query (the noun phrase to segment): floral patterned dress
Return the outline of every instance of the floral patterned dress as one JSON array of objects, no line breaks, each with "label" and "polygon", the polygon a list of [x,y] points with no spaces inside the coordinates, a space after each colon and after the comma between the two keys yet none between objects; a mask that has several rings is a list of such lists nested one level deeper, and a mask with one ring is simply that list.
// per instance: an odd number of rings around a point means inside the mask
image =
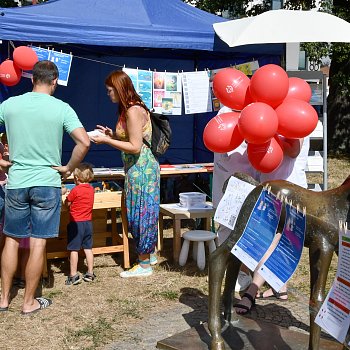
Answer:
[{"label": "floral patterned dress", "polygon": [[[122,157],[125,173],[125,180],[124,187],[126,202],[128,225],[129,231],[132,235],[136,246],[136,250],[138,254],[147,254],[153,252],[157,242],[160,194],[160,169],[159,164],[149,148],[143,143],[140,154],[129,154],[122,152]],[[151,144],[152,128],[150,118],[147,112],[141,107],[136,105],[129,108],[139,108],[142,112],[143,120],[141,120],[143,127],[143,138]],[[128,141],[125,114],[121,114],[116,126],[116,133],[119,140]]]}]

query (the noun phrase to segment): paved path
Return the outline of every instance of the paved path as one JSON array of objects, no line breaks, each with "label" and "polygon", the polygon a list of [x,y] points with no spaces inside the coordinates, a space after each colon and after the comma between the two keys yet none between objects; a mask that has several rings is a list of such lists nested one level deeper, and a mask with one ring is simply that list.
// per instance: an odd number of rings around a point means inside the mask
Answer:
[{"label": "paved path", "polygon": [[[186,330],[201,323],[207,322],[208,318],[207,299],[204,299],[197,295],[183,294],[180,298],[179,302],[170,308],[152,313],[148,315],[146,320],[142,320],[131,329],[129,339],[116,342],[105,347],[105,350],[155,350],[158,341],[159,341]],[[249,315],[249,317],[273,323],[277,325],[302,332],[308,332],[309,318],[308,298],[301,296],[294,296],[291,301],[258,300],[256,306]]]}]

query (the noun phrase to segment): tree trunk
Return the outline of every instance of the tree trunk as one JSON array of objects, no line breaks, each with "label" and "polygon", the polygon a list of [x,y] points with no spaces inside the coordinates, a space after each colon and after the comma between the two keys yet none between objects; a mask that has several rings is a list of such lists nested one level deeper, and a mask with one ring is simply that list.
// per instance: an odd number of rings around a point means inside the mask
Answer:
[{"label": "tree trunk", "polygon": [[329,78],[329,95],[327,100],[328,112],[328,148],[331,154],[343,154],[350,155],[350,101],[349,90],[350,62],[339,59],[335,52],[332,57]]}]

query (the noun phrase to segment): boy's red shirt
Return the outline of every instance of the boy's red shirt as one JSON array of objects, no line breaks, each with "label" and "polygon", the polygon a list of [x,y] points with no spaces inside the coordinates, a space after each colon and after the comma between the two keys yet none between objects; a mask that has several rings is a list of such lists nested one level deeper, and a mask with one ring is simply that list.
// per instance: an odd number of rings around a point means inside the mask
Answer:
[{"label": "boy's red shirt", "polygon": [[94,188],[90,184],[86,183],[82,183],[74,187],[67,196],[67,201],[71,202],[70,207],[70,220],[75,222],[92,220],[92,212],[94,200]]}]

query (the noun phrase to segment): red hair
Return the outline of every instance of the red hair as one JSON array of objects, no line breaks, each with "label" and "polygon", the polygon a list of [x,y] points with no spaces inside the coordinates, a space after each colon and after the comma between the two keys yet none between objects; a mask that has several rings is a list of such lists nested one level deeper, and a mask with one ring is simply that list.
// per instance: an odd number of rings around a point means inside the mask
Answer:
[{"label": "red hair", "polygon": [[105,81],[105,85],[114,88],[119,98],[119,113],[121,114],[127,111],[127,109],[134,105],[139,105],[143,107],[147,111],[149,111],[139,95],[137,93],[129,76],[125,72],[121,71],[113,71],[106,77]]}]

